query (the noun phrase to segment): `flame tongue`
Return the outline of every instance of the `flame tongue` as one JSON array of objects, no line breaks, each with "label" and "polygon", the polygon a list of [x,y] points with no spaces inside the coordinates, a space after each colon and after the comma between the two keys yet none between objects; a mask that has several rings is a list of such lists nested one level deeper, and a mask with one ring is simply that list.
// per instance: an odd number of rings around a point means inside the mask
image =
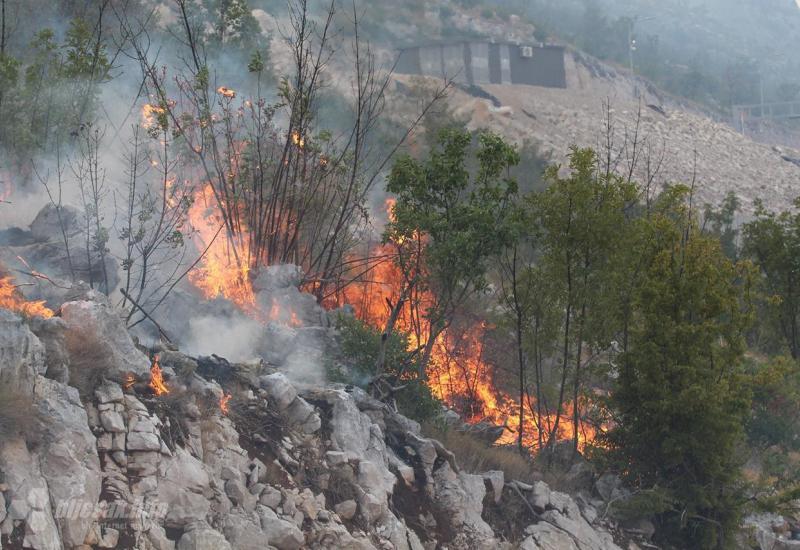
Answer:
[{"label": "flame tongue", "polygon": [[225,415],[227,415],[229,411],[229,402],[232,396],[229,394],[224,393],[220,398],[219,403],[221,412]]},{"label": "flame tongue", "polygon": [[0,277],[0,308],[7,309],[23,315],[47,318],[53,317],[55,313],[44,305],[44,301],[26,301],[10,276]]},{"label": "flame tongue", "polygon": [[171,392],[165,383],[162,370],[159,364],[159,357],[157,354],[154,358],[153,364],[151,368],[151,378],[148,385],[155,395],[160,396]]}]

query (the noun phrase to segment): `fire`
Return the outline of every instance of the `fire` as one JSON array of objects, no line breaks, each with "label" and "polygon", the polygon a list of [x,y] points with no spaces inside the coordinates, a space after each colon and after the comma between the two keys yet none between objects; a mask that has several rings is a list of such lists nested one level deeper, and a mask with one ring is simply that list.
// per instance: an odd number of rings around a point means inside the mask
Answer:
[{"label": "fire", "polygon": [[157,397],[171,392],[165,383],[162,370],[159,364],[159,356],[155,355],[151,370],[151,378],[148,385]]},{"label": "fire", "polygon": [[131,390],[135,384],[136,380],[133,374],[128,374],[123,384],[123,389],[127,391]]},{"label": "fire", "polygon": [[273,299],[268,311],[264,310],[258,302],[252,283],[250,270],[246,253],[249,234],[244,228],[233,241],[226,236],[224,225],[211,184],[206,184],[196,194],[187,215],[195,232],[194,240],[199,251],[207,250],[200,263],[187,274],[190,281],[208,300],[223,297],[231,301],[243,312],[250,317],[263,323],[271,322],[298,328],[304,324],[295,311]]},{"label": "fire", "polygon": [[232,99],[236,97],[236,91],[233,90],[224,86],[220,86],[217,90],[218,93],[224,97],[228,99]]},{"label": "fire", "polygon": [[291,134],[291,139],[294,144],[295,145],[301,149],[303,149],[305,144],[305,140],[303,136],[298,132],[294,130]]},{"label": "fire", "polygon": [[141,113],[142,117],[142,125],[146,128],[150,128],[161,125],[158,120],[166,114],[166,109],[157,105],[147,103],[143,105]]},{"label": "fire", "polygon": [[0,277],[0,308],[7,309],[25,316],[34,317],[50,318],[54,315],[53,311],[46,307],[44,301],[26,301],[11,276]]},{"label": "fire", "polygon": [[229,394],[224,393],[220,398],[219,403],[221,412],[225,415],[227,415],[229,411],[229,402],[232,396]]},{"label": "fire", "polygon": [[[429,385],[434,395],[448,406],[460,412],[469,423],[487,422],[507,428],[496,444],[514,444],[520,435],[519,401],[496,386],[494,379],[494,369],[483,357],[483,339],[488,327],[485,323],[476,323],[460,331],[453,328],[444,331],[435,340],[426,373]],[[395,263],[389,259],[394,253],[392,243],[374,249],[372,256],[380,259],[368,276],[368,282],[354,284],[344,289],[344,301],[352,305],[360,319],[376,327],[383,328],[390,313],[387,302],[394,303],[400,294],[405,277]],[[433,305],[433,297],[429,291],[421,291],[406,303],[394,328],[410,334],[409,350],[417,350],[424,346],[429,326],[423,315],[418,314]],[[538,448],[540,431],[543,440],[547,440],[554,429],[556,413],[550,409],[543,414],[541,427],[534,424],[535,405],[528,402],[524,408],[523,444],[530,449]],[[572,422],[573,404],[567,402],[563,407],[555,436],[557,440],[571,440],[575,436]],[[580,422],[578,437],[579,449],[595,439],[595,427]],[[395,202],[390,198],[386,203],[387,216],[391,219]],[[416,301],[414,312],[411,306]]]},{"label": "fire", "polygon": [[[234,303],[247,314],[254,317],[259,315],[255,294],[251,283],[248,264],[226,234],[223,221],[211,184],[206,184],[196,194],[187,216],[195,232],[195,240],[200,251],[208,249],[196,268],[192,269],[188,276],[191,283],[200,290],[207,299],[213,299],[222,296]],[[248,235],[244,234],[240,238],[248,239]]]}]

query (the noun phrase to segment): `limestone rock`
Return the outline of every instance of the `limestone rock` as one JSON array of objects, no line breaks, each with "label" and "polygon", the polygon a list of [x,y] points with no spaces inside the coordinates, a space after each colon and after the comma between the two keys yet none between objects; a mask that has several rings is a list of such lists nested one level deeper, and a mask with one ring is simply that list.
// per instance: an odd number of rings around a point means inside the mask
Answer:
[{"label": "limestone rock", "polygon": [[565,532],[546,522],[541,522],[526,529],[526,533],[530,535],[521,542],[519,550],[580,550],[571,537]]},{"label": "limestone rock", "polygon": [[121,414],[119,412],[112,410],[105,410],[100,412],[100,420],[102,425],[106,432],[116,433],[126,432],[126,426]]},{"label": "limestone rock", "polygon": [[447,519],[452,532],[457,533],[454,544],[461,544],[469,547],[478,548],[496,543],[492,529],[481,517],[483,509],[483,500],[486,491],[483,478],[477,475],[454,472],[446,462],[432,474],[436,484],[436,493],[433,505],[442,512],[447,510]]},{"label": "limestone rock", "polygon": [[181,537],[176,546],[176,550],[231,550],[231,546],[222,534],[214,530],[204,522],[197,522],[190,527]]},{"label": "limestone rock", "polygon": [[499,470],[494,470],[483,473],[482,476],[487,488],[491,490],[495,504],[499,503],[502,497],[505,476],[503,471]]},{"label": "limestone rock", "polygon": [[159,437],[155,434],[143,432],[129,432],[127,438],[127,447],[128,451],[161,451],[161,443]]},{"label": "limestone rock", "polygon": [[124,395],[122,389],[119,384],[105,379],[95,391],[95,395],[97,402],[102,404],[111,403],[120,403],[124,402]]},{"label": "limestone rock", "polygon": [[352,519],[355,515],[357,511],[357,503],[353,500],[346,500],[339,503],[334,506],[334,511],[343,519],[348,520]]},{"label": "limestone rock", "polygon": [[129,373],[141,378],[149,374],[150,362],[146,356],[136,348],[121,318],[109,305],[93,301],[76,301],[63,304],[61,310],[62,317],[66,323],[68,339],[72,337],[79,341],[88,342],[101,350],[108,369],[105,373],[106,377],[117,382],[123,382]]},{"label": "limestone rock", "polygon": [[222,530],[226,538],[230,543],[233,549],[238,550],[263,550],[265,547],[265,535],[258,524],[253,521],[237,513],[231,513],[224,518],[222,526]]},{"label": "limestone rock", "polygon": [[[49,493],[49,501],[63,505],[75,504],[92,506],[98,502],[101,488],[100,466],[94,435],[89,431],[87,416],[76,389],[41,376],[36,379],[35,402],[40,420],[37,431],[43,435],[44,447],[38,451],[42,476],[46,480]],[[63,543],[68,547],[82,544],[91,525],[91,519],[59,516],[56,505],[56,518]]]},{"label": "limestone rock", "polygon": [[294,387],[283,374],[277,373],[270,375],[261,378],[261,384],[280,411],[284,411],[290,406],[297,396],[297,393]]},{"label": "limestone rock", "polygon": [[29,452],[22,437],[3,441],[0,447],[0,469],[4,474],[4,482],[8,489],[3,493],[7,503],[6,517],[2,525],[2,533],[8,535],[14,527],[14,522],[25,521],[23,546],[44,550],[61,550],[63,546],[59,531],[50,509],[48,489],[37,460]]},{"label": "limestone rock", "polygon": [[21,395],[32,395],[34,383],[37,375],[46,373],[45,356],[45,350],[44,346],[18,315],[4,309],[0,309],[0,380],[10,389]]},{"label": "limestone rock", "polygon": [[274,546],[280,550],[296,550],[302,547],[305,541],[303,534],[293,523],[281,519],[270,509],[260,505],[257,510],[259,515],[262,528],[270,545]]}]

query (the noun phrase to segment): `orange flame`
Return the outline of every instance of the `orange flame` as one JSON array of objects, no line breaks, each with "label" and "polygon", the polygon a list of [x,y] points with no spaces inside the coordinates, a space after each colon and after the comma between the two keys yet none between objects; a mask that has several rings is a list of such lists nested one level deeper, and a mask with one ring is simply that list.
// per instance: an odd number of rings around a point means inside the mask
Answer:
[{"label": "orange flame", "polygon": [[[249,267],[245,259],[226,235],[212,185],[207,183],[196,194],[187,215],[195,232],[195,240],[200,251],[208,249],[198,266],[190,271],[188,276],[191,283],[200,290],[207,299],[213,299],[222,296],[234,303],[248,315],[255,317],[259,314],[254,292],[249,274]],[[246,233],[240,237],[244,239],[250,238]]]},{"label": "orange flame", "polygon": [[303,136],[297,131],[293,131],[291,134],[291,139],[294,144],[295,145],[301,149],[303,149],[305,144],[305,140]]},{"label": "orange flame", "polygon": [[219,403],[221,412],[225,415],[227,415],[229,411],[229,402],[232,396],[229,394],[224,393],[220,398]]},{"label": "orange flame", "polygon": [[34,317],[50,318],[54,315],[53,311],[46,307],[44,301],[26,301],[11,276],[0,277],[0,308],[7,309],[25,316]]},{"label": "orange flame", "polygon": [[135,384],[136,380],[133,374],[128,374],[123,384],[123,389],[127,391],[131,390]]},{"label": "orange flame", "polygon": [[157,397],[171,392],[165,383],[162,370],[159,364],[159,356],[155,354],[151,370],[151,378],[148,385]]},{"label": "orange flame", "polygon": [[145,103],[142,108],[141,112],[142,118],[142,126],[149,128],[159,125],[158,119],[166,113],[166,109],[162,107],[148,103]]},{"label": "orange flame", "polygon": [[[520,426],[519,401],[495,385],[493,366],[483,358],[483,340],[488,326],[484,323],[476,323],[461,331],[452,328],[444,331],[435,340],[426,373],[429,387],[434,395],[448,406],[457,410],[470,424],[483,421],[507,428],[496,444],[513,444],[518,440]],[[371,255],[381,259],[370,273],[368,282],[354,284],[344,289],[344,301],[352,305],[360,319],[376,327],[383,328],[390,313],[387,302],[395,303],[401,292],[405,276],[391,259],[394,253],[391,244],[379,246]],[[409,350],[420,350],[425,344],[425,336],[429,330],[429,324],[421,313],[434,304],[434,297],[427,289],[416,295],[416,311],[412,311],[411,301],[407,302],[394,328],[410,335]],[[543,415],[540,425],[536,425],[532,414],[535,404],[526,403],[524,409],[523,444],[531,450],[538,446],[540,432],[545,442],[554,428],[556,414],[552,410]],[[575,436],[572,421],[573,403],[564,403],[555,436],[556,440],[570,440]],[[595,428],[581,421],[577,440],[581,449],[596,437]],[[386,202],[386,211],[390,220],[393,216],[394,200],[389,198]]]},{"label": "orange flame", "polygon": [[218,93],[224,97],[228,99],[232,99],[236,97],[236,91],[231,89],[224,86],[222,86],[217,89]]}]

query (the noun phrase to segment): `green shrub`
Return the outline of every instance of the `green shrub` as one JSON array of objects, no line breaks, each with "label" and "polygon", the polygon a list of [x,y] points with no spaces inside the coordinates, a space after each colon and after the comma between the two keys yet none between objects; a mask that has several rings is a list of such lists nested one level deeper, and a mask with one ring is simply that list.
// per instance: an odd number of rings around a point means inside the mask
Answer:
[{"label": "green shrub", "polygon": [[795,363],[789,357],[776,357],[765,363],[754,363],[749,366],[749,373],[751,380],[751,389],[753,397],[751,414],[745,427],[749,444],[763,448],[778,445],[788,450],[800,450],[800,388],[800,374]]},{"label": "green shrub", "polygon": [[[407,334],[395,331],[391,336],[387,344],[385,363],[385,371],[389,376],[390,382],[394,387],[403,386],[394,396],[399,410],[402,414],[421,422],[432,419],[442,410],[441,404],[433,395],[427,384],[417,376],[418,366],[416,360],[409,353],[409,338]],[[328,368],[329,380],[352,384],[367,389],[374,376],[379,353],[381,338],[381,331],[358,319],[342,316],[338,322],[340,354],[337,361]]]}]

